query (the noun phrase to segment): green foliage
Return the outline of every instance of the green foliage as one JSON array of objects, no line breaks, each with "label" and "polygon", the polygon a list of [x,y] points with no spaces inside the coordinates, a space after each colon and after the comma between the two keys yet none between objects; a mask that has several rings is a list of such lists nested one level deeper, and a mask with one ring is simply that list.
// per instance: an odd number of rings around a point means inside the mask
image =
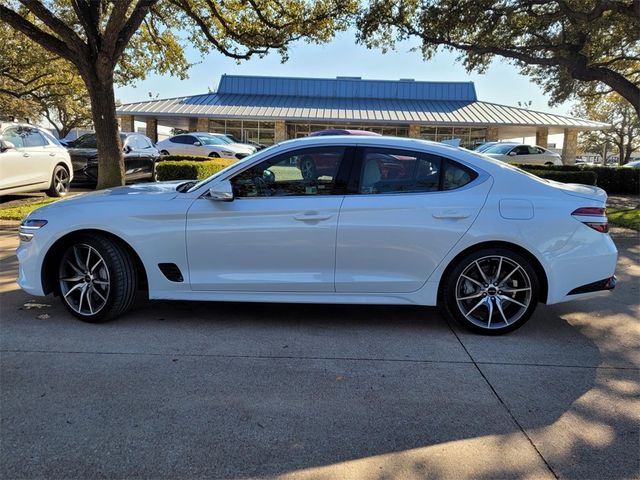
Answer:
[{"label": "green foliage", "polygon": [[637,33],[640,29],[637,0],[602,1],[592,0],[370,0],[358,19],[359,40],[368,46],[385,49],[394,48],[397,42],[412,38],[420,40],[423,57],[428,60],[440,49],[460,52],[459,59],[469,71],[484,72],[495,57],[506,58],[541,85],[551,97],[552,102],[561,102],[582,92],[582,88],[595,81],[597,91],[617,91],[640,112],[640,46]]},{"label": "green foliage", "polygon": [[203,161],[184,160],[174,161],[169,160],[158,163],[156,167],[157,175],[159,181],[177,180],[201,180],[206,178],[234,163],[235,162],[220,159],[212,160],[206,159]]},{"label": "green foliage", "polygon": [[611,128],[607,130],[583,132],[579,135],[579,147],[584,152],[590,152],[603,154],[608,157],[610,153],[615,153],[616,149],[621,164],[628,163],[634,152],[640,150],[640,118],[632,106],[616,93],[610,93],[605,95],[590,95],[580,99],[572,112],[577,116],[610,124]]},{"label": "green foliage", "polygon": [[0,116],[13,117],[22,120],[36,121],[44,117],[56,128],[59,136],[63,138],[74,128],[91,125],[91,112],[86,90],[74,67],[66,61],[50,53],[42,47],[21,34],[5,28],[0,30]]},{"label": "green foliage", "polygon": [[59,200],[59,198],[44,198],[14,206],[4,207],[0,205],[0,220],[21,220],[25,217],[32,211],[55,201]]},{"label": "green foliage", "polygon": [[[520,168],[534,174],[542,177],[567,183],[579,183],[595,185],[603,189],[609,194],[640,194],[640,169],[619,167],[585,166],[572,165],[552,166],[528,165],[519,165]],[[583,174],[582,173],[593,174],[595,177],[595,181],[570,180],[565,174]],[[565,175],[563,180],[561,175]]]},{"label": "green foliage", "polygon": [[608,208],[607,213],[608,218],[611,223],[638,231],[640,231],[640,208],[631,209],[623,210]]}]

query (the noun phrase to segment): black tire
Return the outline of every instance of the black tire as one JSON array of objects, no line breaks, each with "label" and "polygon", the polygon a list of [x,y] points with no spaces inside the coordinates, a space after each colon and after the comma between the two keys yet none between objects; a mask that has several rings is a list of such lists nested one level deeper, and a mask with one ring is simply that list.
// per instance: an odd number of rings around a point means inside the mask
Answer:
[{"label": "black tire", "polygon": [[554,166],[554,163],[552,162],[547,162],[543,165],[548,166]]},{"label": "black tire", "polygon": [[70,177],[69,172],[65,166],[61,165],[57,165],[54,169],[52,175],[51,183],[48,190],[46,190],[46,195],[50,197],[61,197],[65,196],[68,192],[70,187]]},{"label": "black tire", "polygon": [[302,175],[305,180],[317,180],[317,171],[314,159],[309,156],[304,156],[300,161],[300,165],[299,167]]},{"label": "black tire", "polygon": [[220,158],[220,155],[219,154],[215,152],[211,152],[208,156],[210,158]]},{"label": "black tire", "polygon": [[91,323],[103,323],[127,312],[131,307],[135,297],[138,281],[134,262],[130,255],[118,242],[99,235],[82,235],[74,239],[62,252],[56,273],[56,284],[63,303],[70,313],[80,320]]},{"label": "black tire", "polygon": [[467,329],[477,333],[489,335],[498,335],[512,331],[522,326],[530,318],[536,307],[539,296],[539,284],[536,272],[529,260],[517,253],[505,248],[490,248],[473,252],[458,260],[447,272],[444,278],[439,306],[448,319],[454,320]]},{"label": "black tire", "polygon": [[170,153],[169,152],[165,150],[161,150],[159,155],[166,156],[170,155]]}]

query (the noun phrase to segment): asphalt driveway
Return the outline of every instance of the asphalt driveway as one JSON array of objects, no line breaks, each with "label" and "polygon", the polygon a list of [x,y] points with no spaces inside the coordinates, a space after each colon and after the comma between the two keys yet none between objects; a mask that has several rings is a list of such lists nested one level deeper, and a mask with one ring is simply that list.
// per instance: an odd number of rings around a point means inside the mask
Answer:
[{"label": "asphalt driveway", "polygon": [[0,477],[4,478],[302,478],[306,479],[521,478],[637,478],[640,474],[640,246],[636,232],[615,228],[613,235],[620,251],[618,288],[613,294],[587,301],[540,307],[527,325],[510,335],[495,338],[475,336],[446,323],[434,308],[405,307],[139,302],[133,312],[111,324],[89,325],[74,320],[55,298],[33,299],[16,286],[15,229],[6,225],[0,231]]}]

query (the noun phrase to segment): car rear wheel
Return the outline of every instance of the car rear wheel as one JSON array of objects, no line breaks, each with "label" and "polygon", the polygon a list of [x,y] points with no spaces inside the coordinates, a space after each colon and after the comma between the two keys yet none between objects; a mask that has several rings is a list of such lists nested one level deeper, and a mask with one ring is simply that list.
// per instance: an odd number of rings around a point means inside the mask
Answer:
[{"label": "car rear wheel", "polygon": [[53,171],[51,183],[50,187],[45,193],[50,197],[60,197],[65,196],[68,192],[70,185],[70,176],[68,171],[65,167],[61,165],[57,165]]},{"label": "car rear wheel", "polygon": [[554,163],[552,162],[547,162],[546,161],[545,166],[554,166]]},{"label": "car rear wheel", "polygon": [[494,335],[505,333],[517,329],[529,319],[536,307],[538,299],[538,281],[536,273],[530,262],[522,256],[508,249],[496,248],[476,251],[459,260],[448,273],[444,280],[441,305],[446,316],[456,321],[467,329],[483,334]]},{"label": "car rear wheel", "polygon": [[166,150],[161,150],[160,153],[162,156],[167,156],[171,154]]},{"label": "car rear wheel", "polygon": [[219,154],[215,152],[211,152],[208,156],[211,158],[220,158],[220,155]]},{"label": "car rear wheel", "polygon": [[126,312],[132,305],[137,287],[137,277],[134,263],[127,251],[116,242],[101,236],[85,235],[76,239],[63,251],[58,268],[58,291],[66,307],[74,316],[83,321],[93,323],[102,323]]}]

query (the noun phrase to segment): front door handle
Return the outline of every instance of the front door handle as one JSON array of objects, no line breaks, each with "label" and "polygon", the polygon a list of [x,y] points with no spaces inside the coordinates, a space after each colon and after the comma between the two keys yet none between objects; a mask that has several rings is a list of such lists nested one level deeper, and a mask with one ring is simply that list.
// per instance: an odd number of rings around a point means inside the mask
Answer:
[{"label": "front door handle", "polygon": [[294,219],[298,221],[311,222],[316,222],[330,219],[331,215],[324,214],[310,213],[304,213],[306,214],[298,215],[294,216]]},{"label": "front door handle", "polygon": [[435,212],[431,215],[437,219],[463,219],[467,218],[471,215],[470,212],[465,211],[461,210],[456,210],[450,209],[452,210],[444,210]]}]

